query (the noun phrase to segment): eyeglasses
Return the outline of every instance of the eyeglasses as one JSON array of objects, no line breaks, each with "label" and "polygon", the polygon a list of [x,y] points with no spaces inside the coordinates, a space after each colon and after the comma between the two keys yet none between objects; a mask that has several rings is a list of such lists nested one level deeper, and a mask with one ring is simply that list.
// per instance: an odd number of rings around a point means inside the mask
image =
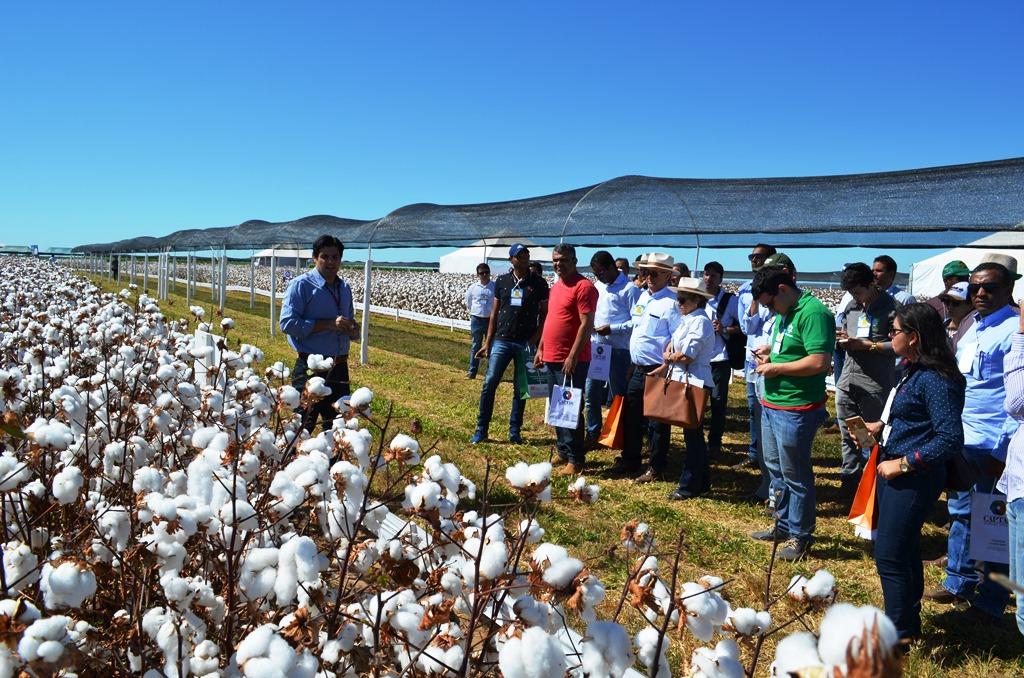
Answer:
[{"label": "eyeglasses", "polygon": [[889,337],[892,338],[901,333],[906,334],[911,334],[915,331],[907,329],[899,328],[892,327],[889,332]]},{"label": "eyeglasses", "polygon": [[986,282],[982,283],[970,283],[968,286],[968,294],[972,296],[976,295],[979,290],[984,289],[986,293],[991,294],[999,291],[1003,287],[1000,283],[994,282]]}]

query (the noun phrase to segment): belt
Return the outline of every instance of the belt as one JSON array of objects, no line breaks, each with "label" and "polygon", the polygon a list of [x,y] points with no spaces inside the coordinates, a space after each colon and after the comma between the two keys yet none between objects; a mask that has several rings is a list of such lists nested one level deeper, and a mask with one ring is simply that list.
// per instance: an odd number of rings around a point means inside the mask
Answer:
[{"label": "belt", "polygon": [[642,365],[633,363],[635,364],[633,366],[635,370],[637,370],[648,373],[662,366],[661,364],[651,365]]}]

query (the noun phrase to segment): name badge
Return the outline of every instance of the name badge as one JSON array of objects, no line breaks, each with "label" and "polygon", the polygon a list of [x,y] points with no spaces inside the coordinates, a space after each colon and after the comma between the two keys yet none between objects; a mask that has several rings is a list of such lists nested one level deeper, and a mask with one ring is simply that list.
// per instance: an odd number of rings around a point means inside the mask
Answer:
[{"label": "name badge", "polygon": [[856,335],[857,338],[870,338],[871,330],[871,325],[869,317],[866,315],[860,315],[857,322]]},{"label": "name badge", "polygon": [[956,356],[959,371],[964,374],[972,374],[977,356],[978,352],[978,344],[974,343],[962,344],[958,344]]},{"label": "name badge", "polygon": [[515,288],[511,290],[511,294],[510,305],[519,307],[522,306],[523,300],[523,289]]},{"label": "name badge", "polygon": [[783,344],[784,332],[780,332],[776,337],[774,341],[772,349],[772,353],[777,354],[781,353]]}]

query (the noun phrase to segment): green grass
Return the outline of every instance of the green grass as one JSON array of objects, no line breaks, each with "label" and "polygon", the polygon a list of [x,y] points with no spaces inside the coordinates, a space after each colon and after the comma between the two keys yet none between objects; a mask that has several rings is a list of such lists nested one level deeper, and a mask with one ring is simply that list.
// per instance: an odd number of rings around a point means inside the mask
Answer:
[{"label": "green grass", "polygon": [[[733,606],[758,606],[771,546],[749,540],[747,532],[769,526],[761,510],[740,500],[758,485],[755,472],[728,468],[741,460],[746,444],[746,401],[742,383],[731,388],[729,417],[723,453],[712,465],[713,489],[707,497],[676,504],[664,499],[674,486],[670,481],[643,486],[601,477],[617,452],[604,450],[589,454],[587,476],[601,485],[601,499],[589,508],[558,499],[538,515],[551,540],[572,546],[609,588],[606,614],[613,613],[627,566],[620,554],[607,555],[616,544],[622,523],[637,517],[654,526],[661,549],[671,549],[681,528],[685,534],[680,574],[689,578],[711,573],[734,579],[725,592]],[[527,444],[490,443],[471,447],[467,442],[474,429],[481,381],[465,379],[469,340],[465,332],[374,316],[371,322],[369,364],[359,367],[354,344],[351,358],[353,383],[370,387],[379,399],[395,402],[394,424],[405,430],[414,417],[422,422],[421,445],[438,441],[437,451],[480,484],[488,460],[492,463],[492,477],[502,478],[506,466],[521,459],[533,462],[549,458],[554,442],[553,431],[543,423],[542,403],[528,403],[523,434]],[[776,564],[775,591],[783,589],[792,575],[827,568],[837,576],[840,600],[882,606],[881,594],[869,543],[856,539],[846,519],[847,506],[840,495],[838,478],[839,446],[835,433],[820,433],[814,443],[814,460],[819,506],[817,541],[810,557],[799,564]],[[1007,614],[999,628],[978,628],[947,608],[924,603],[924,638],[915,646],[906,664],[907,676],[1024,676],[1024,642]],[[247,294],[231,294],[225,312],[237,322],[232,338],[262,347],[269,361],[294,362],[294,354],[281,334],[270,337],[266,300],[250,310]],[[940,504],[924,530],[923,557],[932,558],[945,551],[944,509]],[[511,387],[507,382],[499,388],[491,430],[493,438],[502,439],[511,405]],[[672,641],[672,655],[677,676],[695,645],[690,637]],[[678,430],[673,434],[669,478],[679,474],[685,448]],[[183,295],[174,295],[162,307],[169,318],[188,316]],[[941,579],[941,569],[928,567],[925,585],[934,587]],[[759,675],[766,675],[775,644],[768,642]],[[212,318],[208,291],[200,290],[195,303],[202,303]],[[554,494],[564,496],[567,480],[557,479]],[[115,290],[122,287],[94,278],[104,289]],[[503,492],[493,499],[502,502],[509,496]]]}]

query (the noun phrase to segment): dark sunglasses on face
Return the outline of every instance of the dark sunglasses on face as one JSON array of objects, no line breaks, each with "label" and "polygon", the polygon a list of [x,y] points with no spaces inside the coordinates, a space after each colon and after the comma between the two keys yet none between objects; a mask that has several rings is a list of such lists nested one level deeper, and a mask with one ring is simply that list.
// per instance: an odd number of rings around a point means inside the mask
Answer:
[{"label": "dark sunglasses on face", "polygon": [[898,328],[892,327],[889,332],[889,337],[892,338],[901,333],[906,334],[912,334],[913,330],[906,329],[902,328]]},{"label": "dark sunglasses on face", "polygon": [[979,290],[984,289],[986,293],[991,294],[999,291],[1002,287],[998,282],[985,282],[983,283],[970,283],[968,286],[968,294],[972,296],[976,295]]},{"label": "dark sunglasses on face", "polygon": [[944,298],[940,298],[940,302],[944,305],[949,306],[957,306],[970,304],[970,300],[960,300],[947,297],[942,297]]},{"label": "dark sunglasses on face", "polygon": [[768,255],[763,254],[759,253],[752,253],[747,255],[748,261],[753,261],[756,259],[761,259],[761,260],[765,259]]}]

